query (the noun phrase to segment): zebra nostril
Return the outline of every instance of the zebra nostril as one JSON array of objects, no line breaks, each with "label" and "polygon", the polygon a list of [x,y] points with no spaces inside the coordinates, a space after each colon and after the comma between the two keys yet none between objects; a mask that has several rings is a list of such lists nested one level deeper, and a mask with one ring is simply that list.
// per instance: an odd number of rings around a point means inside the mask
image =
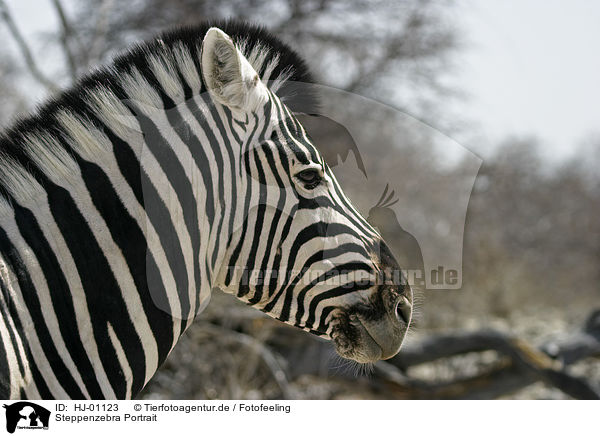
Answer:
[{"label": "zebra nostril", "polygon": [[401,295],[395,307],[395,311],[396,317],[404,322],[408,325],[410,321],[412,312],[412,308],[410,303],[408,299]]}]

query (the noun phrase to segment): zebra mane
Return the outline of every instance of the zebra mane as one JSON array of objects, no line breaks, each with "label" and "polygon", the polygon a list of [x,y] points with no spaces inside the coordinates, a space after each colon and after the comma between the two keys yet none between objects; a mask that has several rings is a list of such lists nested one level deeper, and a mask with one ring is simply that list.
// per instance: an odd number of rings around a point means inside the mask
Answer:
[{"label": "zebra mane", "polygon": [[295,112],[314,113],[318,105],[317,96],[305,91],[299,92],[294,83],[312,83],[312,78],[304,61],[288,46],[262,27],[239,21],[227,20],[207,22],[166,32],[151,40],[134,46],[107,65],[96,69],[83,77],[73,86],[42,104],[31,114],[20,119],[10,128],[0,135],[0,214],[9,210],[12,201],[30,205],[41,192],[44,180],[64,180],[79,169],[71,149],[82,158],[96,160],[112,146],[105,130],[110,129],[112,133],[126,135],[127,121],[117,123],[105,115],[111,113],[126,119],[133,114],[123,103],[134,95],[136,100],[149,105],[162,104],[165,96],[175,104],[183,102],[190,92],[205,90],[200,63],[200,51],[204,35],[210,27],[218,27],[228,34],[269,88],[276,94]]}]

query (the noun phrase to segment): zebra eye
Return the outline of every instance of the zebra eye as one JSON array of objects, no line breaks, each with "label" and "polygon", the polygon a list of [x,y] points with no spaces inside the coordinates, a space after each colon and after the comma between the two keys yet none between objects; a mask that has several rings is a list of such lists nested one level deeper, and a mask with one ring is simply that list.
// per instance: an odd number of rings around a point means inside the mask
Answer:
[{"label": "zebra eye", "polygon": [[320,183],[322,181],[322,177],[317,169],[306,169],[297,174],[296,177],[304,184],[307,189],[313,189],[317,187]]}]

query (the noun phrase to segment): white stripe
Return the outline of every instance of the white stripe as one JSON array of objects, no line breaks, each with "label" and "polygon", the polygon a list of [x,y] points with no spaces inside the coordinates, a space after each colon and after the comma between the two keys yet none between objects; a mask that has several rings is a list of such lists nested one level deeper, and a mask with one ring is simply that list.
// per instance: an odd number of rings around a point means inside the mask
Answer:
[{"label": "white stripe", "polygon": [[[201,98],[197,97],[194,101],[200,109],[211,132],[220,146],[221,156],[223,163],[223,170],[221,174],[216,171],[217,166],[216,157],[212,150],[207,135],[197,119],[186,106],[180,108],[182,115],[189,125],[200,144],[204,145],[203,149],[206,155],[211,172],[213,188],[213,195],[215,207],[215,220],[213,228],[210,228],[206,214],[202,215],[200,227],[202,257],[211,260],[218,238],[227,238],[226,234],[217,235],[219,217],[223,214],[223,224],[222,231],[227,228],[232,207],[228,198],[232,188],[232,181],[231,164],[225,143],[226,139],[222,137],[217,125],[205,103]],[[205,263],[201,261],[202,277],[207,278],[209,273],[213,277],[212,264],[209,272],[205,271]],[[205,188],[198,199],[198,204],[205,204],[207,194]],[[221,204],[219,200],[219,186],[223,187],[225,204]],[[224,243],[220,242],[220,247],[223,248]],[[207,282],[207,286],[212,287]]]},{"label": "white stripe", "polygon": [[18,397],[19,389],[22,384],[21,377],[16,355],[4,317],[0,316],[0,338],[4,346],[4,350],[7,361],[9,376],[10,389],[9,398],[13,399]]},{"label": "white stripe", "polygon": [[[14,272],[6,265],[7,274],[10,279],[6,282],[11,292],[11,296],[16,306],[20,323],[23,328],[29,349],[30,349],[35,364],[42,373],[45,368],[50,369],[50,364],[41,346],[40,341],[35,330],[33,320],[24,303],[24,299],[19,285]],[[52,371],[48,371],[42,374],[52,396],[56,398],[66,399],[68,396]],[[2,225],[9,235],[15,236],[18,231],[13,223],[9,225],[5,220]],[[15,241],[11,239],[11,243],[16,246]],[[21,257],[24,254],[20,253]]]},{"label": "white stripe", "polygon": [[[13,332],[16,342],[17,350],[15,351],[13,346],[13,351],[11,355],[18,353],[23,365],[23,373],[19,373],[19,378],[17,384],[17,389],[21,387],[25,388],[29,384],[32,382],[32,376],[27,357],[24,348],[21,336],[21,332],[17,331],[12,317],[9,313],[4,321],[8,330]],[[4,284],[10,298],[12,295],[12,291],[10,287],[10,279],[8,275],[8,268],[1,256],[0,259],[0,281]],[[4,294],[0,292],[0,303],[5,307],[8,313],[9,304],[5,299]],[[11,382],[11,389],[13,385]]]},{"label": "white stripe", "polygon": [[[69,191],[80,212],[83,214],[113,273],[114,277],[117,282],[131,320],[142,345],[145,354],[146,368],[145,381],[149,380],[154,373],[158,366],[158,354],[157,345],[141,302],[139,294],[127,263],[119,247],[113,240],[108,227],[93,203],[82,177],[78,166],[74,163],[72,169],[70,163],[71,157],[61,156],[60,164],[55,163],[55,166],[64,165],[71,171],[68,177],[61,174],[62,170],[57,173],[51,173],[47,174],[54,182]],[[31,158],[41,166],[45,166],[48,160],[52,160],[52,155],[47,153],[35,154],[36,149],[42,147],[42,144],[35,140],[30,140],[28,151]],[[51,146],[51,141],[47,138],[43,138],[46,144]],[[51,152],[57,152],[56,148]]]},{"label": "white stripe", "polygon": [[187,84],[191,89],[193,94],[199,94],[202,87],[202,82],[194,63],[192,56],[188,49],[180,42],[174,45],[173,50],[173,54],[179,68]]},{"label": "white stripe", "polygon": [[40,203],[38,207],[30,209],[35,216],[46,239],[58,259],[61,269],[69,287],[73,304],[78,331],[84,348],[94,369],[94,374],[102,390],[103,395],[107,398],[113,398],[115,395],[101,361],[93,329],[86,296],[77,267],[61,231],[48,207],[47,197],[45,203]]},{"label": "white stripe", "polygon": [[94,206],[79,172],[77,175],[80,185],[84,189],[77,189],[72,186],[69,190],[73,199],[84,216],[94,236],[106,258],[117,283],[129,316],[142,345],[145,356],[146,368],[145,381],[150,380],[158,366],[158,353],[157,344],[141,302],[140,296],[126,261],[121,250],[112,238],[108,227],[100,214]]},{"label": "white stripe", "polygon": [[[185,173],[186,178],[190,185],[197,204],[203,204],[206,197],[201,174],[189,149],[183,142],[168,120],[164,109],[155,92],[143,90],[133,84],[134,78],[129,78],[126,82],[126,91],[136,105],[154,124],[173,151]],[[164,203],[169,209],[171,216],[176,224],[177,231],[182,248],[188,274],[189,287],[188,291],[191,308],[195,308],[198,287],[194,273],[194,263],[200,260],[193,258],[192,242],[183,215],[183,207],[189,207],[193,205],[181,205],[175,192],[167,196],[161,195],[162,199],[168,198],[173,200]],[[165,184],[169,186],[169,191],[173,190],[158,163],[151,152],[145,147],[141,157],[142,166],[155,178],[164,178],[164,182],[156,183],[156,187],[160,190]],[[189,111],[184,103],[170,110],[181,110],[180,114],[190,127],[195,127],[194,133],[204,135],[201,128],[196,124],[194,117]],[[201,227],[199,234],[201,239],[198,243],[203,247],[207,246],[202,239],[205,233]],[[195,315],[192,309],[188,315],[189,324]],[[211,156],[209,147],[205,147],[207,156]],[[209,160],[209,164],[217,165],[214,161]],[[146,102],[151,102],[152,106],[147,105]],[[207,275],[202,274],[200,280]],[[184,233],[183,239],[179,233]]]},{"label": "white stripe", "polygon": [[[159,307],[164,311],[176,318],[181,319],[181,310],[175,281],[164,251],[152,222],[148,218],[146,212],[136,197],[131,187],[124,178],[112,151],[112,145],[108,137],[98,129],[86,126],[82,120],[74,116],[62,118],[61,123],[69,135],[68,142],[83,144],[80,150],[96,149],[106,151],[101,153],[87,154],[82,153],[83,158],[100,166],[109,179],[122,204],[129,214],[135,221],[147,239],[148,249],[154,258],[160,273],[162,286],[166,293],[170,307]],[[174,319],[173,328],[173,342],[170,348],[174,346],[180,334],[180,323]]]},{"label": "white stripe", "polygon": [[153,54],[148,57],[148,62],[153,73],[166,94],[171,98],[176,105],[183,102],[185,98],[184,90],[176,70],[174,57],[171,52],[164,51],[158,54]]},{"label": "white stripe", "polygon": [[[38,262],[36,255],[22,237],[18,230],[14,221],[8,226],[3,226],[9,235],[13,244],[20,254],[22,260],[35,288],[41,309],[44,323],[47,327],[59,356],[69,371],[78,386],[86,398],[90,397],[78,369],[72,359],[60,330],[59,322],[53,309],[53,303],[43,270]],[[24,299],[19,300],[24,303]]]},{"label": "white stripe", "polygon": [[[150,181],[164,205],[167,209],[172,222],[181,247],[184,259],[188,282],[188,293],[192,305],[188,314],[181,314],[183,319],[193,320],[193,304],[195,301],[195,294],[196,290],[194,276],[194,262],[198,262],[193,257],[193,252],[191,244],[191,239],[184,219],[183,210],[177,195],[155,157],[149,150],[144,149],[140,158],[141,166],[150,175]],[[148,243],[154,245],[161,244],[158,235],[148,234]],[[152,206],[147,204],[146,208],[147,213]],[[150,220],[148,217],[146,225],[150,226]],[[165,232],[166,229],[159,229],[158,232]],[[166,235],[167,238],[173,235]]]},{"label": "white stripe", "polygon": [[[24,373],[20,374],[19,387],[21,387],[25,390],[27,397],[39,398],[40,396],[32,376],[29,360],[24,348],[23,340],[21,336],[22,332],[18,332],[11,315],[8,320],[8,328],[12,330],[17,342],[17,348],[23,364]],[[15,296],[15,291],[12,289],[11,280],[8,267],[2,257],[0,257],[0,279],[7,289],[8,297],[14,302],[16,301]],[[0,295],[1,304],[8,308],[8,304],[1,292]]]},{"label": "white stripe", "polygon": [[132,398],[132,384],[133,376],[131,368],[127,359],[121,343],[115,333],[111,324],[107,322],[107,327],[108,335],[114,348],[120,365],[123,370],[123,376],[126,383],[126,392],[125,399],[129,399]]}]

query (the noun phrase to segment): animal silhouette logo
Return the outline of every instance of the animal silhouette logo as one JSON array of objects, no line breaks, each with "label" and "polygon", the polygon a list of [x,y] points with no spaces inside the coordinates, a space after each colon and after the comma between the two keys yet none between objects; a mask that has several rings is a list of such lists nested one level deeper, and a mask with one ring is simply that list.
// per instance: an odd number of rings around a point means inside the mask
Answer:
[{"label": "animal silhouette logo", "polygon": [[345,126],[323,115],[314,116],[304,115],[298,115],[297,117],[311,137],[318,138],[319,149],[324,159],[331,168],[336,167],[340,161],[345,163],[350,153],[354,156],[359,171],[368,179],[367,171],[362,156],[356,143]]},{"label": "animal silhouette logo", "polygon": [[51,412],[43,407],[31,402],[21,401],[8,405],[4,405],[6,417],[6,428],[8,433],[14,433],[16,429],[48,429]]},{"label": "animal silhouette logo", "polygon": [[396,213],[391,207],[400,201],[394,198],[395,194],[394,190],[388,193],[389,188],[389,184],[386,184],[384,191],[376,205],[371,208],[367,219],[372,225],[378,229],[381,235],[395,256],[404,273],[404,277],[410,285],[425,286],[425,275],[423,258],[420,246],[416,238],[402,227],[399,223]]}]

